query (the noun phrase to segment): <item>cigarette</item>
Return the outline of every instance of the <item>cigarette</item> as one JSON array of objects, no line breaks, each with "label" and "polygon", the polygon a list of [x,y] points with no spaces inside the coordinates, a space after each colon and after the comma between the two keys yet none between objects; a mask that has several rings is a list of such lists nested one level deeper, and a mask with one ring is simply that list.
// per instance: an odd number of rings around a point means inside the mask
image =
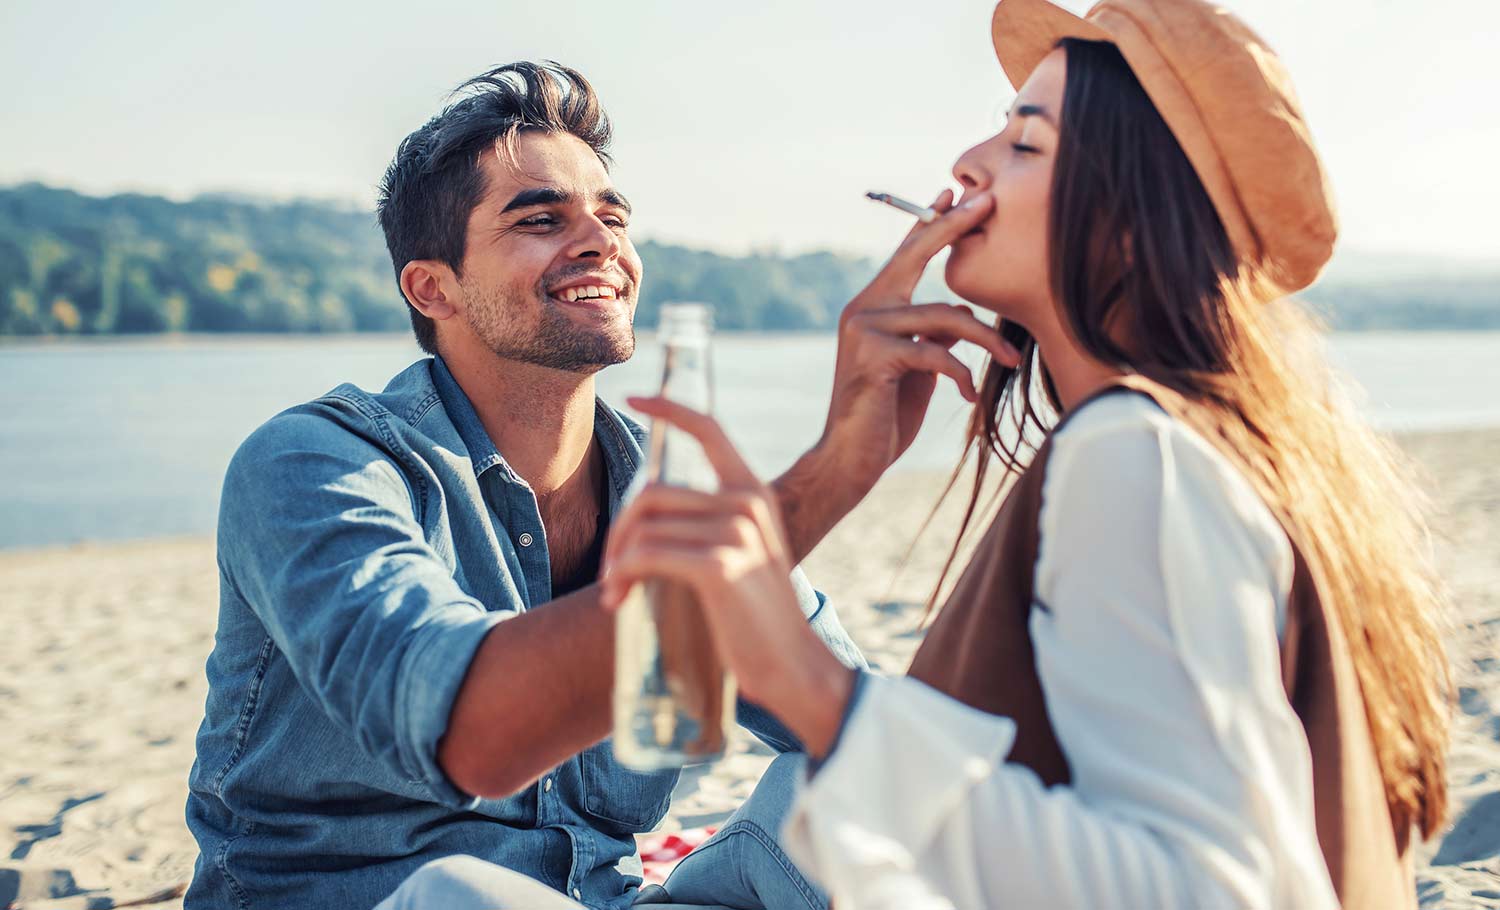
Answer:
[{"label": "cigarette", "polygon": [[890,206],[917,217],[923,223],[931,223],[940,215],[937,211],[929,207],[924,207],[888,193],[866,192],[867,198]]}]

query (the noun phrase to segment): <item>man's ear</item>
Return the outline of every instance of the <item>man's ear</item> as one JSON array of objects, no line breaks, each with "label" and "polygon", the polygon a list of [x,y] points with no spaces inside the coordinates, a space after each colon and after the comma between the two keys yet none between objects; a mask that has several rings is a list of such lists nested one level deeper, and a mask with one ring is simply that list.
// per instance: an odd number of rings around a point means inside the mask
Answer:
[{"label": "man's ear", "polygon": [[438,260],[411,260],[403,267],[399,279],[402,292],[409,303],[423,315],[435,321],[445,320],[456,314],[457,281],[449,265]]}]

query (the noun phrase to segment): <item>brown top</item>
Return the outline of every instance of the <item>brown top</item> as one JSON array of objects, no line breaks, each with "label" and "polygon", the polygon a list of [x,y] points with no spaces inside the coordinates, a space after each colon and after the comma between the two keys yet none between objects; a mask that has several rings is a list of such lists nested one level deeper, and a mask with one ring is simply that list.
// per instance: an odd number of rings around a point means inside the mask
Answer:
[{"label": "brown top", "polygon": [[[1282,676],[1290,703],[1305,728],[1312,754],[1317,835],[1341,905],[1350,910],[1410,910],[1416,903],[1407,827],[1395,825],[1389,812],[1355,672],[1341,630],[1324,609],[1293,538],[1296,568],[1281,642]],[[1016,482],[915,657],[909,674],[973,707],[1015,720],[1018,731],[1009,760],[1032,769],[1047,786],[1070,783],[1070,767],[1049,718],[1043,683],[1037,673],[1029,631],[1043,489],[1051,444],[1050,437]],[[1130,391],[1152,398],[1168,415],[1199,430],[1212,444],[1219,441],[1206,422],[1206,412],[1175,393],[1138,375],[1120,378],[1072,410],[1073,415],[1098,396]]]}]

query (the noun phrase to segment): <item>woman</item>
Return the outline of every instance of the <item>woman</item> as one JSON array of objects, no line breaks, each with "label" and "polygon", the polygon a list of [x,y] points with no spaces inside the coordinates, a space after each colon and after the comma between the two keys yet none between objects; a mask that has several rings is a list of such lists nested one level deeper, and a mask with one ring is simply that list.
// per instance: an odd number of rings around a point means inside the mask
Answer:
[{"label": "woman", "polygon": [[[1282,297],[1311,283],[1329,257],[1337,228],[1325,176],[1279,60],[1239,19],[1197,0],[1104,0],[1083,21],[1041,0],[1001,0],[993,20],[997,55],[1020,95],[1002,132],[962,155],[953,169],[964,198],[940,197],[937,223],[917,226],[889,266],[845,313],[830,424],[808,470],[822,481],[785,517],[710,419],[657,399],[631,404],[700,438],[724,481],[719,495],[651,487],[616,522],[605,559],[605,604],[616,604],[640,578],[670,577],[695,585],[711,619],[716,643],[744,690],[800,735],[816,767],[784,832],[789,850],[840,907],[1411,907],[1416,902],[1408,849],[1412,828],[1429,837],[1444,817],[1447,675],[1435,624],[1439,603],[1415,496],[1392,452],[1361,423],[1309,350],[1310,326]],[[938,373],[950,374],[976,405],[968,436],[981,473],[995,460],[1015,482],[904,680],[864,678],[841,667],[805,628],[786,579],[793,564],[909,442]],[[964,313],[909,303],[924,262],[952,240],[945,276],[954,292],[997,315],[1010,349],[989,341],[993,359],[976,394],[963,368],[936,351],[956,338],[980,338]]]}]

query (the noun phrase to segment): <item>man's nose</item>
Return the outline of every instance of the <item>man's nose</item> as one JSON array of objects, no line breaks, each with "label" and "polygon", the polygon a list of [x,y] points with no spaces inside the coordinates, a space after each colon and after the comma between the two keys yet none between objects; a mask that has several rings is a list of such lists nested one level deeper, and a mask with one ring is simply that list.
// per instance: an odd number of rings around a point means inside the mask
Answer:
[{"label": "man's nose", "polygon": [[591,216],[583,220],[577,234],[570,246],[567,254],[572,258],[600,258],[607,261],[619,256],[622,246],[619,237],[616,232],[597,218]]}]

